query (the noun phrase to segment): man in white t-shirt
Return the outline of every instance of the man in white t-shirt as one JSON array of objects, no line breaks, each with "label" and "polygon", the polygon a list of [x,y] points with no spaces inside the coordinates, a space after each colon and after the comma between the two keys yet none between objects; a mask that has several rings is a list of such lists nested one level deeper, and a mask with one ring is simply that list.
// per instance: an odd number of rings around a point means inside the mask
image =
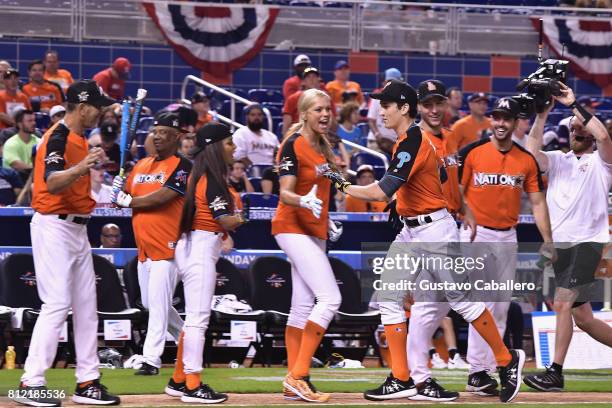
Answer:
[{"label": "man in white t-shirt", "polygon": [[262,107],[258,104],[246,106],[245,111],[247,126],[238,129],[233,135],[233,141],[236,147],[233,159],[242,161],[247,165],[273,165],[275,152],[279,145],[279,141],[276,135],[269,131],[263,128],[264,113]]},{"label": "man in white t-shirt", "polygon": [[559,151],[541,151],[544,125],[552,104],[546,112],[538,114],[528,138],[527,148],[536,158],[541,169],[547,172],[548,178],[547,200],[553,235],[558,257],[553,265],[557,287],[553,306],[556,313],[556,331],[553,363],[541,374],[525,376],[524,381],[528,386],[541,391],[561,391],[564,386],[562,368],[573,333],[572,315],[577,326],[596,340],[612,348],[612,327],[598,319],[594,318],[588,296],[588,290],[600,261],[604,246],[609,242],[608,193],[612,185],[612,141],[603,123],[577,102],[572,90],[561,83],[563,94],[554,99],[570,108],[574,116],[569,123],[569,133],[570,151],[566,153]]}]

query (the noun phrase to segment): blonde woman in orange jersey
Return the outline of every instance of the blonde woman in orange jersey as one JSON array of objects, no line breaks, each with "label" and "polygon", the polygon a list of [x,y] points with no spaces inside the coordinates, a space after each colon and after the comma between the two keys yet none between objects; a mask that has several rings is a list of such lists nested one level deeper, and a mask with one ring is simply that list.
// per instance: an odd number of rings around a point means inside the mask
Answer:
[{"label": "blonde woman in orange jersey", "polygon": [[303,92],[298,103],[299,121],[290,128],[282,144],[278,155],[280,182],[280,202],[272,222],[272,232],[279,246],[287,255],[292,265],[292,298],[285,336],[289,371],[283,383],[287,397],[312,402],[327,402],[329,394],[317,392],[309,380],[309,369],[311,360],[329,324],[341,303],[341,295],[325,251],[325,247],[329,226],[328,211],[331,183],[322,175],[333,166],[334,156],[330,145],[324,136],[328,129],[332,115],[329,95],[319,90],[311,89]]},{"label": "blonde woman in orange jersey", "polygon": [[[388,199],[397,193],[396,209],[404,226],[394,243],[450,243],[459,241],[458,231],[454,220],[447,210],[447,203],[444,197],[440,181],[439,162],[432,144],[414,124],[418,99],[416,91],[409,85],[401,81],[393,80],[388,83],[380,93],[374,93],[370,97],[381,100],[383,122],[387,128],[393,128],[399,136],[389,169],[380,182],[366,186],[355,186],[345,181],[340,173],[331,171],[326,174],[335,184],[340,191],[358,198],[371,201]],[[408,371],[406,347],[407,334],[403,304],[403,293],[399,291],[391,296],[397,298],[379,303],[381,316],[391,355],[392,373],[380,387],[365,392],[364,397],[371,400],[383,400],[410,397],[419,398],[421,388],[417,389]],[[515,398],[520,388],[521,373],[525,360],[525,353],[521,350],[508,350],[504,344],[491,314],[482,302],[466,302],[456,298],[452,292],[445,292],[450,306],[469,322],[486,341],[494,353],[502,385],[500,398],[504,403]],[[428,271],[438,278],[444,278],[445,272],[444,268]],[[422,382],[421,387],[428,386]]]},{"label": "blonde woman in orange jersey", "polygon": [[227,182],[228,165],[232,163],[235,149],[229,128],[221,123],[211,122],[199,129],[196,135],[196,145],[192,173],[189,179],[180,224],[180,238],[176,246],[175,257],[178,270],[184,287],[186,316],[177,354],[175,371],[165,390],[168,395],[181,397],[182,402],[204,404],[220,403],[226,401],[228,395],[216,392],[201,382],[201,377],[205,336],[210,317],[212,298],[214,294],[216,281],[216,264],[221,253],[222,240],[227,231],[232,231],[246,221],[241,213],[235,213],[236,204]]}]

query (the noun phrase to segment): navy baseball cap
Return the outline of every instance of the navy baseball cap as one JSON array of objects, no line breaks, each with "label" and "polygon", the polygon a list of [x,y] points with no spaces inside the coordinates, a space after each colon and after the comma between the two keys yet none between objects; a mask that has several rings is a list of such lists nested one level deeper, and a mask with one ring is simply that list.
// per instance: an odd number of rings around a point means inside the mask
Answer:
[{"label": "navy baseball cap", "polygon": [[196,147],[198,148],[195,154],[198,153],[209,145],[218,142],[232,136],[232,134],[229,127],[224,124],[217,122],[209,122],[198,130],[196,133]]},{"label": "navy baseball cap", "polygon": [[78,104],[85,103],[93,106],[99,108],[111,105],[116,102],[107,96],[94,80],[79,80],[70,85],[66,93],[66,99],[68,103]]},{"label": "navy baseball cap", "polygon": [[510,97],[505,97],[498,99],[493,108],[491,113],[499,112],[504,113],[514,118],[518,117],[521,111],[520,104],[514,99]]},{"label": "navy baseball cap", "polygon": [[430,79],[431,80],[424,81],[419,84],[417,93],[419,102],[423,102],[427,99],[433,97],[439,97],[443,99],[447,99],[446,94],[446,87],[441,81]]},{"label": "navy baseball cap", "polygon": [[418,100],[417,93],[410,85],[405,82],[397,80],[390,80],[383,88],[381,92],[369,94],[371,98],[381,100],[381,101],[396,102],[400,106],[407,103],[412,107],[416,106]]},{"label": "navy baseball cap", "polygon": [[173,112],[161,112],[156,116],[154,121],[153,126],[161,126],[170,127],[174,129],[182,132],[183,130],[180,124],[181,124],[180,117],[177,113]]},{"label": "navy baseball cap", "polygon": [[347,61],[343,60],[340,60],[336,62],[335,66],[335,70],[338,70],[344,68],[349,68],[349,65]]},{"label": "navy baseball cap", "polygon": [[482,100],[484,100],[487,102],[489,102],[490,98],[489,97],[486,93],[480,92],[476,93],[474,93],[469,96],[467,100],[469,101],[467,102],[474,102]]},{"label": "navy baseball cap", "polygon": [[587,96],[583,96],[583,97],[578,98],[577,102],[581,105],[593,108],[595,108],[602,104],[598,101],[592,98]]},{"label": "navy baseball cap", "polygon": [[302,79],[306,77],[307,75],[314,74],[318,76],[320,76],[319,70],[316,67],[310,66],[306,68],[305,68],[301,75],[301,77]]}]

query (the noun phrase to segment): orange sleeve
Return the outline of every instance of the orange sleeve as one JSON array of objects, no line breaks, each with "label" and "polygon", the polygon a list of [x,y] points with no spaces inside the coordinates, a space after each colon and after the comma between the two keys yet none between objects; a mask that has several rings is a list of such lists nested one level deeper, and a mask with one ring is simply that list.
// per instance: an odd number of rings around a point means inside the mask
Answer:
[{"label": "orange sleeve", "polygon": [[0,91],[0,113],[6,113],[6,105],[4,95],[4,91]]},{"label": "orange sleeve", "polygon": [[359,83],[355,83],[358,90],[358,94],[357,98],[360,105],[364,103],[364,98],[362,90]]}]

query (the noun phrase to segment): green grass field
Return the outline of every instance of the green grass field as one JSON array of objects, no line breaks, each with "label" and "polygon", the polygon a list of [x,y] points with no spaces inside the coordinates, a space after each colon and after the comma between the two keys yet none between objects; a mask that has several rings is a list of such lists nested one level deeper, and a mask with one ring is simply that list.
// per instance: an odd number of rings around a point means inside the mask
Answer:
[{"label": "green grass field", "polygon": [[[204,369],[203,381],[208,383],[217,391],[239,393],[278,393],[281,389],[281,382],[287,370],[280,368],[241,368],[237,369],[221,368]],[[312,369],[312,381],[324,392],[361,392],[379,385],[388,374],[388,370],[378,369]],[[145,377],[134,376],[134,371],[126,369],[114,370],[102,369],[103,382],[114,393],[122,395],[137,394],[160,394],[172,372],[171,368],[164,368],[159,376]],[[566,391],[581,392],[600,392],[612,390],[612,370],[589,371],[585,370],[567,370],[565,373]],[[52,369],[47,372],[48,387],[54,389],[62,389],[71,394],[75,384],[74,369]],[[467,378],[467,371],[434,370],[433,376],[442,384],[451,390],[464,391]],[[8,390],[18,386],[22,370],[0,370],[0,395],[6,397]],[[524,391],[531,390],[527,387],[523,386]]]}]

